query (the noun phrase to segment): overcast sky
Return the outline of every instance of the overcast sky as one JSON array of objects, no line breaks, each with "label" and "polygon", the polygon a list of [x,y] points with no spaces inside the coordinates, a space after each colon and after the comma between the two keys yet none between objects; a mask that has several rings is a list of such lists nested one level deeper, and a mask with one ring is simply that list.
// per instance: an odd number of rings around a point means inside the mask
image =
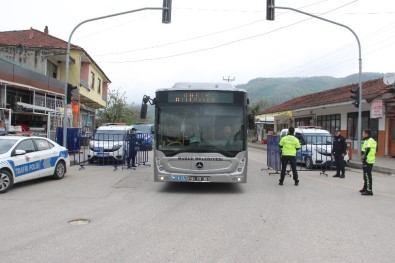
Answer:
[{"label": "overcast sky", "polygon": [[[82,25],[75,33],[71,43],[81,46],[89,53],[105,72],[112,82],[110,88],[115,89],[119,88],[127,93],[128,101],[139,104],[144,94],[153,96],[156,89],[170,87],[176,82],[184,81],[205,82],[221,82],[224,77],[235,77],[233,84],[243,84],[256,77],[327,76],[341,77],[358,72],[358,52],[356,38],[346,29],[293,12],[276,9],[276,21],[266,21],[266,0],[173,0],[172,20],[171,24],[161,24],[161,11],[144,11]],[[362,42],[363,72],[395,72],[395,0],[275,0],[276,6],[284,6],[296,8],[345,24],[354,30]],[[67,40],[73,27],[83,20],[99,16],[145,7],[161,7],[162,0],[109,0],[81,1],[20,0],[7,2],[0,17],[0,31],[19,30],[33,28],[41,30],[47,25],[51,35]]]}]

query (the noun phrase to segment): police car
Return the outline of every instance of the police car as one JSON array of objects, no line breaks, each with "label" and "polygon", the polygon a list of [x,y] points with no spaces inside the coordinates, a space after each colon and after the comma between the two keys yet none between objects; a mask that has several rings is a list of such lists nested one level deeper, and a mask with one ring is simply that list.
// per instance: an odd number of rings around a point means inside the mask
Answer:
[{"label": "police car", "polygon": [[[307,169],[312,169],[315,167],[323,167],[332,166],[333,162],[332,153],[332,145],[333,137],[329,131],[314,127],[308,127],[303,126],[295,128],[295,136],[299,139],[301,146],[300,150],[297,152],[296,159],[297,163],[305,164]],[[281,136],[285,136],[288,132],[288,129],[283,129],[281,132]],[[349,160],[348,152],[344,158],[345,164],[348,164]]]},{"label": "police car", "polygon": [[98,127],[98,128],[89,144],[89,148],[88,159],[89,163],[121,163],[123,160],[123,156],[126,150],[124,143],[126,140],[128,134],[132,128],[132,126],[121,125],[115,124],[108,124]]},{"label": "police car", "polygon": [[0,136],[0,193],[6,193],[13,185],[13,184],[42,177],[52,176],[53,179],[62,179],[70,165],[70,160],[67,149],[48,139],[40,137]]},{"label": "police car", "polygon": [[142,144],[143,149],[151,151],[153,149],[154,141],[154,125],[152,124],[135,123],[135,124],[131,125],[137,130],[138,138],[143,139]]}]

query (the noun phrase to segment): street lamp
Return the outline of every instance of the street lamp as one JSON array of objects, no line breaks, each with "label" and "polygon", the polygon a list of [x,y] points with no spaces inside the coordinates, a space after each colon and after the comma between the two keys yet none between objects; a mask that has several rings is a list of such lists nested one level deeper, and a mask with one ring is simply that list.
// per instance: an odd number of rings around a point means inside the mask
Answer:
[{"label": "street lamp", "polygon": [[65,80],[64,97],[63,104],[64,108],[63,123],[63,146],[67,148],[67,101],[68,89],[69,73],[70,57],[70,53],[71,39],[75,31],[82,25],[89,22],[100,20],[104,19],[123,15],[136,12],[148,10],[162,10],[162,22],[166,24],[171,23],[171,4],[172,0],[163,0],[163,7],[148,7],[117,13],[98,17],[85,20],[81,22],[76,26],[73,29],[70,34],[68,41],[66,56],[66,73]]},{"label": "street lamp", "polygon": [[357,139],[358,140],[357,144],[357,162],[361,162],[361,133],[362,119],[361,114],[362,116],[362,59],[361,46],[360,41],[356,33],[349,27],[343,24],[327,19],[296,9],[288,7],[275,6],[274,0],[267,0],[267,20],[275,20],[275,14],[274,9],[282,9],[294,11],[299,13],[319,19],[348,29],[355,37],[357,41],[358,45],[359,57],[359,88],[358,86],[359,92],[355,94],[358,96],[359,105],[358,106],[358,125],[357,130],[358,134]]}]

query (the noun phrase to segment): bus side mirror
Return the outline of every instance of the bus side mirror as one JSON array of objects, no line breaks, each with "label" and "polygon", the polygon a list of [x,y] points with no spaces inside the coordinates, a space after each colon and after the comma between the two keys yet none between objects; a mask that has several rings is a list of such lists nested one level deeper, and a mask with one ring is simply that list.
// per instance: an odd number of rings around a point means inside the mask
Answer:
[{"label": "bus side mirror", "polygon": [[254,114],[248,114],[248,128],[252,130],[253,129],[255,129],[255,118]]},{"label": "bus side mirror", "polygon": [[140,119],[146,119],[147,113],[147,104],[143,101],[141,106],[140,115]]}]

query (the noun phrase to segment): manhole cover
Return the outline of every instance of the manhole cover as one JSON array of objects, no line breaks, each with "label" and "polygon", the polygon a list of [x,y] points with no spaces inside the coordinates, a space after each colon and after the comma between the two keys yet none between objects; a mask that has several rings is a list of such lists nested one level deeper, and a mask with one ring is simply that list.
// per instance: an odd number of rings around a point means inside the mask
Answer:
[{"label": "manhole cover", "polygon": [[90,223],[90,219],[74,219],[67,222],[70,224],[73,225],[82,225]]}]

